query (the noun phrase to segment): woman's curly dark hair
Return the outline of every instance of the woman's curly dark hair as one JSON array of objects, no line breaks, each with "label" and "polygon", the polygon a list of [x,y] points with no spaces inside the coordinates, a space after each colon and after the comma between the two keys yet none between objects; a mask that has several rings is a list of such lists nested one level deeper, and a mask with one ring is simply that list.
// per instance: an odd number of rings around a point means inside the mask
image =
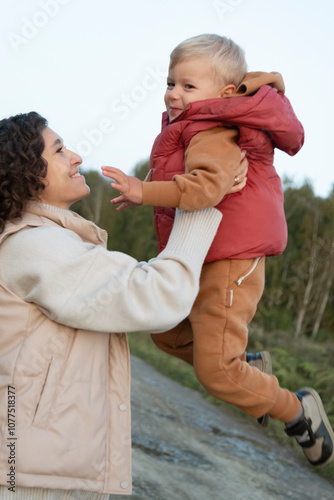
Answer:
[{"label": "woman's curly dark hair", "polygon": [[47,120],[35,112],[24,113],[0,120],[0,233],[3,232],[6,222],[16,218],[20,217],[26,206],[27,200],[37,200],[39,195],[43,190],[45,186],[42,180],[46,176],[47,168],[47,163],[42,157],[44,146],[44,142],[42,133],[48,124]]}]

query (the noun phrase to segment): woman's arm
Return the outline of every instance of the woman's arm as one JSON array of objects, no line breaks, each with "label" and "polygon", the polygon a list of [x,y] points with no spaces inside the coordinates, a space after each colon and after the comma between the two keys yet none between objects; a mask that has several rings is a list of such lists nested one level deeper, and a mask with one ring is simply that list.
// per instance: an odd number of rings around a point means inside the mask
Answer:
[{"label": "woman's arm", "polygon": [[177,211],[175,223],[167,246],[163,252],[148,262],[139,262],[125,254],[106,250],[102,247],[83,242],[77,234],[67,229],[52,227],[33,228],[18,232],[8,238],[0,247],[2,267],[0,275],[1,281],[7,288],[27,302],[35,303],[47,317],[59,323],[76,328],[109,332],[138,331],[163,331],[172,327],[188,315],[198,292],[200,271],[205,257],[213,239],[221,219],[221,215],[216,209],[208,209],[191,213]]}]

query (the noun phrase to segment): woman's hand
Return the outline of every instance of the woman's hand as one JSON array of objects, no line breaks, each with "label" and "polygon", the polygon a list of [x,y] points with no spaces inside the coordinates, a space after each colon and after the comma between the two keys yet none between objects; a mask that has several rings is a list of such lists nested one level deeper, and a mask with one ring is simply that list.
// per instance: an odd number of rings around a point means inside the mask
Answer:
[{"label": "woman's hand", "polygon": [[240,168],[236,176],[235,177],[235,181],[233,187],[225,194],[229,194],[233,193],[238,192],[244,188],[246,184],[247,180],[248,162],[245,151],[241,151],[241,157]]},{"label": "woman's hand", "polygon": [[117,209],[119,211],[130,206],[137,206],[142,204],[143,196],[143,192],[142,181],[138,178],[126,175],[125,173],[118,169],[113,167],[104,166],[101,167],[103,175],[112,179],[116,182],[111,182],[111,186],[119,191],[120,191],[121,195],[111,200],[111,203],[113,204],[122,203]]}]

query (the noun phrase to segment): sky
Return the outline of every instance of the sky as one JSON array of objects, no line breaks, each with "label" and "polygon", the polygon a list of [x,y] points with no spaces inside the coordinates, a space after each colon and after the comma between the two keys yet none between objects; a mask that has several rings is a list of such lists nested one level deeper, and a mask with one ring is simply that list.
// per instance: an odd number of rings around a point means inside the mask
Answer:
[{"label": "sky", "polygon": [[190,37],[204,33],[216,33],[230,37],[244,49],[249,71],[279,71],[284,77],[286,94],[305,130],[305,145],[294,158],[278,151],[275,156],[275,165],[280,177],[288,176],[297,187],[307,180],[317,195],[327,197],[334,184],[334,173],[332,153],[334,102],[333,93],[334,67],[333,63],[334,37],[332,22],[334,15],[334,2],[330,0],[170,0],[14,0],[0,0],[0,119],[16,114],[35,110],[48,119],[50,127],[62,137],[66,146],[80,154],[83,159],[83,169],[99,169],[103,165],[112,165],[131,174],[136,164],[149,158],[152,144],[160,129],[170,52],[180,42]]}]

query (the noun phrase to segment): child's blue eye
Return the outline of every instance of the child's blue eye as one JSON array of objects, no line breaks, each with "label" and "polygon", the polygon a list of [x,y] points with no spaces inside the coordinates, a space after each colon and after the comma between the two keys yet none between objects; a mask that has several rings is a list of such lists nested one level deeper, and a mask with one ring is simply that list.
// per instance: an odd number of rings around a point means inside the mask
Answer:
[{"label": "child's blue eye", "polygon": [[185,87],[187,89],[194,89],[195,87],[194,86],[190,84],[186,84]]}]

